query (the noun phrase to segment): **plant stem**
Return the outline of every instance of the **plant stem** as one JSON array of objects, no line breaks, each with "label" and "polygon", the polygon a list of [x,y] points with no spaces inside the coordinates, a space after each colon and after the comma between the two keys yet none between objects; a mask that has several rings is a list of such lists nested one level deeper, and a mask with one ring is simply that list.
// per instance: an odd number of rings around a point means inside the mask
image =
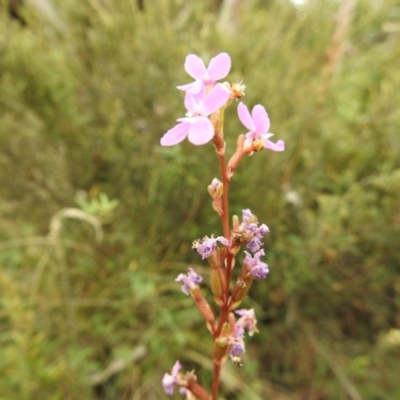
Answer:
[{"label": "plant stem", "polygon": [[212,392],[211,396],[212,400],[217,400],[218,398],[219,387],[220,375],[221,367],[221,363],[218,359],[218,361],[214,360],[213,377],[212,388]]},{"label": "plant stem", "polygon": [[222,206],[223,210],[222,219],[222,225],[223,229],[224,237],[228,239],[230,238],[229,219],[229,206],[228,201],[229,185],[229,181],[226,173],[225,156],[223,155],[219,155],[222,183],[223,183]]},{"label": "plant stem", "polygon": [[[229,180],[226,173],[225,156],[221,153],[219,156],[221,175],[223,185],[222,206],[223,212],[221,218],[224,237],[230,240],[229,213]],[[230,280],[231,275],[233,258],[229,252],[226,261],[226,272],[228,285],[225,299],[226,299],[220,310],[220,316],[217,328],[213,335],[213,342],[220,334],[224,323],[228,321],[229,309],[229,302]],[[222,360],[218,360],[214,359],[213,379],[212,386],[212,400],[217,400],[218,397]]]}]

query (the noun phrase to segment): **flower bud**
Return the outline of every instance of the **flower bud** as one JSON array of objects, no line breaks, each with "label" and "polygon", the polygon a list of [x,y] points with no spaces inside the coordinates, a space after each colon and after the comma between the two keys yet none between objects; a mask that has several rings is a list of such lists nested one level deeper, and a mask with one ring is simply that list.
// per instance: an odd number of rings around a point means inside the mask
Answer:
[{"label": "flower bud", "polygon": [[239,83],[231,83],[231,87],[230,88],[232,92],[232,95],[233,97],[238,99],[244,96],[245,95],[245,91],[246,85],[241,82],[237,82]]},{"label": "flower bud", "polygon": [[213,312],[207,301],[202,294],[199,287],[197,286],[192,289],[190,293],[195,302],[196,305],[205,320],[209,325],[213,326],[215,320]]},{"label": "flower bud", "polygon": [[217,360],[221,360],[225,357],[226,357],[229,352],[230,349],[229,342],[228,338],[230,337],[231,329],[230,324],[226,322],[222,327],[221,333],[219,337],[217,337],[214,341],[213,351],[213,355],[214,361]]},{"label": "flower bud", "polygon": [[[223,137],[223,134],[221,130],[221,122],[219,113],[215,113],[211,115],[210,120],[214,128],[214,135],[213,140],[212,138],[215,148],[215,149],[218,155],[224,155],[225,153],[226,144]],[[219,111],[223,114],[223,108]]]},{"label": "flower bud", "polygon": [[233,231],[239,231],[240,225],[239,217],[237,215],[233,215],[232,219],[232,223]]},{"label": "flower bud", "polygon": [[211,267],[210,274],[210,281],[211,289],[215,299],[216,303],[221,307],[224,303],[227,290],[226,270],[223,266],[223,261],[225,257],[226,249],[217,249],[217,251],[214,251],[208,259]]},{"label": "flower bud", "polygon": [[253,153],[262,150],[264,147],[264,140],[263,142],[262,138],[255,138],[253,139],[246,139],[245,143],[244,141],[243,153],[246,154],[253,155]]},{"label": "flower bud", "polygon": [[216,178],[214,178],[210,185],[207,187],[208,192],[213,199],[212,208],[213,206],[214,211],[216,211],[220,217],[223,215],[222,195],[223,193],[223,184]]},{"label": "flower bud", "polygon": [[232,291],[231,298],[231,304],[230,309],[232,310],[239,306],[245,296],[248,292],[255,277],[251,273],[251,269],[244,263],[241,274],[240,274]]},{"label": "flower bud", "polygon": [[211,183],[208,187],[208,192],[213,199],[217,198],[221,198],[223,193],[223,184],[219,179],[215,178],[214,178]]}]

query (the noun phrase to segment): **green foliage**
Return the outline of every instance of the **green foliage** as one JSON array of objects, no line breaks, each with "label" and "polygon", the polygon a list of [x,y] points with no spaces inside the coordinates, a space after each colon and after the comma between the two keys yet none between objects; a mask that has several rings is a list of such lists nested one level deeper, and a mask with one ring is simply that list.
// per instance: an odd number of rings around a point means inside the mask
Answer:
[{"label": "green foliage", "polygon": [[[247,207],[272,229],[266,244],[271,273],[265,282],[256,282],[246,305],[256,308],[261,333],[247,342],[247,353],[242,370],[228,367],[223,378],[224,399],[299,398],[303,399],[350,398],[354,388],[363,399],[397,399],[400,395],[397,376],[400,293],[400,140],[399,6],[395,0],[378,1],[358,0],[349,11],[349,25],[334,40],[334,34],[343,19],[336,1],[310,1],[297,9],[286,1],[243,1],[236,37],[217,32],[218,15],[211,3],[176,0],[145,1],[145,10],[140,12],[135,1],[67,1],[58,3],[50,20],[31,6],[23,10],[26,27],[0,14],[0,348],[0,399],[164,399],[160,379],[178,357],[188,369],[196,369],[203,384],[210,380],[209,342],[206,330],[190,299],[182,296],[174,278],[190,264],[206,276],[208,271],[191,249],[191,240],[220,232],[218,217],[212,213],[206,188],[219,167],[211,145],[195,148],[188,143],[172,148],[160,148],[159,139],[183,113],[182,94],[173,87],[190,81],[182,67],[186,54],[195,52],[206,59],[226,50],[233,60],[232,79],[247,83],[246,105],[265,104],[277,137],[286,141],[285,153],[260,152],[242,162],[231,184],[231,211],[238,214]],[[77,205],[103,225],[103,241],[96,242],[90,218],[61,220],[62,230],[54,231],[55,213]],[[228,151],[233,151],[237,134],[243,133],[233,105],[226,114]]]}]

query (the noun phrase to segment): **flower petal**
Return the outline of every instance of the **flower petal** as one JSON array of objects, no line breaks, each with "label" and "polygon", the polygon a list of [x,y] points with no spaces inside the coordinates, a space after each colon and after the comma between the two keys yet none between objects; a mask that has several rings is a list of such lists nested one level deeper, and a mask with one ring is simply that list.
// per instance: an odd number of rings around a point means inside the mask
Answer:
[{"label": "flower petal", "polygon": [[179,361],[180,360],[177,360],[172,369],[171,374],[174,376],[176,376],[182,367],[182,366]]},{"label": "flower petal", "polygon": [[174,388],[175,381],[174,377],[167,373],[165,373],[162,380],[162,385],[167,395],[172,396],[174,392],[175,386]]},{"label": "flower petal", "polygon": [[244,103],[240,102],[238,106],[237,112],[240,120],[245,127],[251,131],[254,131],[256,128],[252,118],[247,107]]},{"label": "flower petal", "polygon": [[185,64],[185,69],[188,74],[193,78],[197,80],[201,80],[202,78],[206,73],[206,68],[202,59],[194,54],[191,54],[186,57]]},{"label": "flower petal", "polygon": [[225,78],[228,74],[230,70],[231,66],[231,61],[230,56],[226,53],[221,53],[216,56],[217,57],[212,58],[209,64],[209,66],[207,70],[209,76],[215,81]]},{"label": "flower petal", "polygon": [[257,105],[253,108],[252,113],[252,118],[255,125],[257,131],[260,135],[269,131],[270,125],[270,121],[267,113],[265,109],[262,105]]},{"label": "flower petal", "polygon": [[188,136],[188,140],[192,143],[196,145],[202,145],[208,142],[213,139],[214,133],[214,129],[211,123],[208,118],[204,117],[199,117],[193,121],[189,130]]},{"label": "flower petal", "polygon": [[167,131],[161,139],[160,142],[162,146],[171,146],[180,143],[187,135],[189,131],[191,125],[190,122],[184,121],[185,122],[181,122],[174,127]]},{"label": "flower petal", "polygon": [[201,91],[204,85],[202,81],[197,81],[184,85],[177,86],[178,89],[184,91],[189,91],[195,94]]},{"label": "flower petal", "polygon": [[206,96],[204,100],[204,115],[207,116],[217,111],[226,104],[230,96],[230,92],[228,88],[221,84],[216,84]]},{"label": "flower petal", "polygon": [[193,83],[188,83],[190,84],[181,85],[177,86],[177,89],[184,91],[190,90],[193,86]]},{"label": "flower petal", "polygon": [[203,112],[203,102],[206,95],[206,89],[203,83],[200,84],[202,85],[196,87],[197,92],[195,92],[191,89],[189,89],[186,93],[184,101],[185,106],[187,110],[194,114],[202,114]]},{"label": "flower petal", "polygon": [[199,105],[197,100],[196,102],[196,99],[193,93],[190,90],[186,92],[186,93],[184,101],[185,108],[192,113],[195,114],[199,112]]},{"label": "flower petal", "polygon": [[275,151],[280,152],[285,150],[285,146],[284,141],[280,140],[276,143],[274,143],[269,140],[264,140],[264,147],[271,150]]}]

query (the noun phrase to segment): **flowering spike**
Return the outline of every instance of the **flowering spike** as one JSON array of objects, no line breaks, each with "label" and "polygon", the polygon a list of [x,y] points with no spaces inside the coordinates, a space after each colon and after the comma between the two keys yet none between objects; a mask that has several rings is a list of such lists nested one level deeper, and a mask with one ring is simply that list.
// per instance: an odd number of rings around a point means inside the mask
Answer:
[{"label": "flowering spike", "polygon": [[[201,58],[193,54],[187,55],[185,63],[185,70],[195,81],[177,88],[185,91],[184,104],[186,110],[185,117],[177,119],[177,124],[165,133],[161,139],[161,146],[172,146],[182,142],[186,138],[193,144],[197,146],[212,142],[219,159],[221,181],[215,177],[207,188],[212,200],[212,206],[221,218],[224,236],[208,237],[193,241],[193,248],[197,250],[202,259],[207,259],[210,265],[210,287],[219,311],[217,318],[199,287],[203,279],[190,267],[187,274],[179,274],[175,281],[182,283],[181,289],[183,293],[192,297],[210,332],[213,342],[213,373],[212,390],[211,395],[199,384],[193,372],[180,373],[180,363],[176,362],[171,372],[165,374],[162,381],[165,392],[171,396],[176,388],[189,400],[210,400],[219,398],[219,388],[222,365],[229,355],[235,365],[241,365],[241,356],[245,351],[244,337],[246,333],[251,336],[258,331],[254,310],[241,309],[234,311],[241,303],[256,278],[265,278],[269,271],[268,265],[260,259],[265,254],[263,248],[263,238],[269,231],[268,226],[259,223],[256,216],[248,209],[243,209],[241,218],[233,215],[231,232],[229,225],[229,187],[230,181],[244,156],[249,155],[264,148],[276,151],[284,151],[285,145],[282,139],[275,143],[269,140],[274,135],[269,132],[270,121],[264,106],[257,105],[250,111],[243,102],[239,103],[237,111],[240,120],[249,132],[238,136],[235,152],[226,164],[225,152],[229,148],[225,141],[224,126],[225,109],[232,104],[234,100],[244,96],[245,86],[241,83],[217,82],[228,74],[232,65],[228,54],[221,53],[212,58],[207,68]],[[231,284],[237,254],[244,246],[246,250],[242,268],[235,283]]]}]

